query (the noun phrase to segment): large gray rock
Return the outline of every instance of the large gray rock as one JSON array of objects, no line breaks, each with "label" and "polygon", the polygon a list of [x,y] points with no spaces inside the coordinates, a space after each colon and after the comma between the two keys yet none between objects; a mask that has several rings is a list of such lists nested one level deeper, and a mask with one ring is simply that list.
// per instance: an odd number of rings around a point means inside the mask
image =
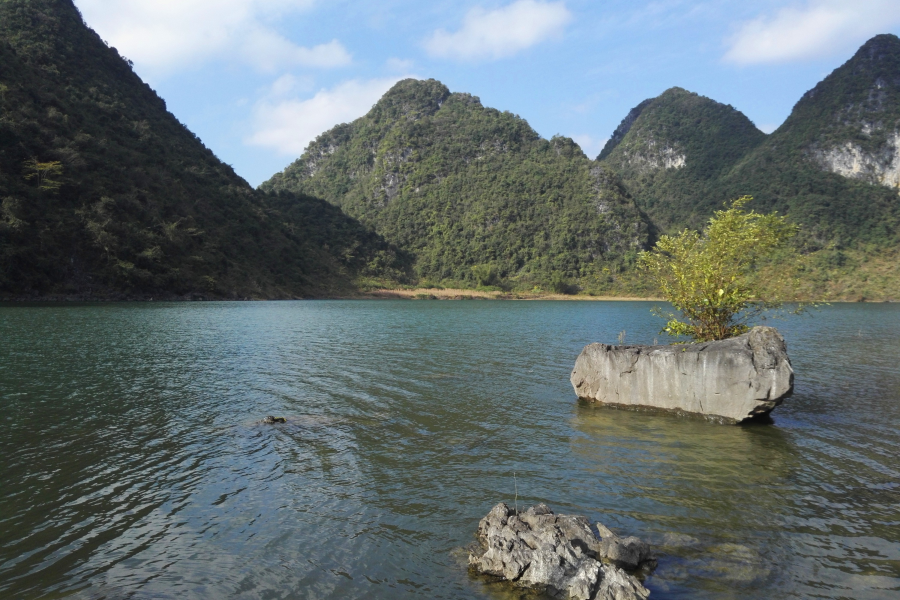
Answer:
[{"label": "large gray rock", "polygon": [[[615,545],[609,543],[615,536],[603,528],[610,535],[602,540],[595,535],[587,518],[582,516],[556,515],[544,504],[539,504],[520,513],[501,502],[480,521],[477,533],[479,544],[470,551],[469,564],[481,573],[500,577],[522,587],[543,590],[558,597],[580,600],[645,600],[650,593],[638,580],[611,561],[608,565],[604,551]],[[643,561],[652,560],[649,547],[644,545],[628,558],[643,557]],[[629,545],[631,549],[642,544],[637,538],[626,538],[636,542]]]},{"label": "large gray rock", "polygon": [[579,398],[608,404],[635,407],[647,407],[705,415],[729,422],[740,422],[769,413],[793,391],[793,372],[784,340],[775,328],[755,327],[748,333],[723,341],[682,345],[650,346],[615,346],[595,343],[585,347],[576,362],[571,381]]}]

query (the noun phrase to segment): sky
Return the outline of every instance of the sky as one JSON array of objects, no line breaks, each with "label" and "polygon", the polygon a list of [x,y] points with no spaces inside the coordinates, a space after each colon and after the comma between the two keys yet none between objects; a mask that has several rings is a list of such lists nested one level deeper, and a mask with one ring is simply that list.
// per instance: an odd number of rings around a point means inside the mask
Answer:
[{"label": "sky", "polygon": [[627,112],[641,101],[676,85],[739,109],[766,133],[782,123],[800,96],[850,57],[862,43],[877,33],[900,33],[900,0],[496,0],[75,0],[87,24],[133,63],[135,71],[166,100],[169,110],[254,187],[298,158],[312,139],[334,126],[363,116],[392,85],[403,78],[438,79],[452,91],[478,95],[484,105],[521,115],[542,136],[564,135],[574,138],[593,159]]}]

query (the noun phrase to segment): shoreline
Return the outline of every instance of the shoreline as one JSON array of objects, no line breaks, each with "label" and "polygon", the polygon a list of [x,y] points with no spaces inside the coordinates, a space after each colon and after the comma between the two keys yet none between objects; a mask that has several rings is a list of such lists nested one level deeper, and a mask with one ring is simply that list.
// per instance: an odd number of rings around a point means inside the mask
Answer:
[{"label": "shoreline", "polygon": [[[379,288],[365,291],[299,296],[246,297],[236,296],[225,297],[212,294],[193,293],[181,294],[135,294],[111,293],[107,295],[63,294],[0,296],[0,305],[31,304],[104,303],[128,302],[132,303],[187,302],[268,302],[310,300],[489,300],[544,301],[665,302],[663,298],[650,296],[566,294],[543,292],[519,292],[485,291],[460,288]],[[882,299],[849,299],[803,300],[801,302],[816,302],[828,304],[856,304],[860,303],[879,304],[900,302],[900,299],[891,297]]]},{"label": "shoreline", "polygon": [[[384,299],[427,300],[532,300],[575,301],[626,301],[665,302],[665,299],[658,297],[598,295],[541,293],[527,292],[509,292],[495,291],[489,292],[457,288],[432,288],[394,289],[382,288],[344,297],[340,299]],[[851,299],[801,300],[800,302],[812,302],[826,304],[876,304],[900,302],[900,299],[887,298],[885,299]]]},{"label": "shoreline", "polygon": [[662,301],[662,298],[631,296],[593,296],[581,294],[566,294],[523,292],[484,291],[456,288],[426,288],[404,289],[388,289],[384,288],[361,293],[353,299],[396,299],[419,300],[532,300],[607,301]]}]

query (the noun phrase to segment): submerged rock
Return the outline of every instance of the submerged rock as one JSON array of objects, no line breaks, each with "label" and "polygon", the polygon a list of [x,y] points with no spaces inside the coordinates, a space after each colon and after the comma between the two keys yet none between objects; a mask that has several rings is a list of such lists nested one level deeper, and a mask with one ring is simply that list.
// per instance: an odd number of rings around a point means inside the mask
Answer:
[{"label": "submerged rock", "polygon": [[617,544],[612,540],[622,540],[603,528],[609,535],[601,540],[594,532],[587,518],[582,516],[556,515],[543,503],[520,512],[500,502],[480,521],[477,532],[478,544],[469,553],[469,565],[481,573],[502,578],[522,587],[538,589],[559,597],[581,600],[645,600],[650,594],[640,581],[615,564],[618,556],[627,556],[627,564],[636,568],[640,563],[634,563],[634,558],[642,558],[642,562],[652,560],[649,547],[636,538],[625,538],[625,542]]},{"label": "submerged rock", "polygon": [[607,404],[634,407],[644,407],[700,414],[730,422],[739,422],[767,415],[793,391],[793,372],[784,340],[775,328],[755,327],[748,333],[726,340],[685,345],[647,346],[615,346],[603,344],[592,344],[584,348],[570,377],[578,397]]}]

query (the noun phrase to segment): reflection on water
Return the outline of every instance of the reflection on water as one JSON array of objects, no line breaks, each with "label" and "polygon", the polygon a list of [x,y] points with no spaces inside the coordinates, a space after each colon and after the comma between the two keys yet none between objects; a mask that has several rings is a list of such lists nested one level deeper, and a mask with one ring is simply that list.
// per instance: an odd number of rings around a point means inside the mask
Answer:
[{"label": "reflection on water", "polygon": [[[629,342],[648,343],[659,334],[647,303],[375,302],[0,306],[0,598],[396,598],[521,598],[523,593],[469,576],[463,551],[479,519],[497,501],[513,502],[517,483],[519,505],[544,501],[559,511],[576,512],[653,541],[661,553],[659,568],[646,582],[654,598],[884,598],[900,595],[900,344],[900,311],[893,305],[830,306],[815,316],[781,323],[797,373],[797,393],[775,412],[775,425],[732,427],[686,418],[605,409],[576,401],[567,376],[582,345],[628,332]],[[286,424],[258,424],[268,413],[287,417]]]},{"label": "reflection on water", "polygon": [[790,552],[783,553],[785,532],[781,522],[784,487],[799,466],[788,436],[778,428],[765,426],[713,427],[701,420],[660,417],[584,406],[572,423],[575,429],[585,434],[574,441],[573,452],[597,459],[586,476],[606,482],[606,488],[597,502],[602,521],[623,533],[638,530],[665,554],[651,581],[655,587],[677,597],[682,590],[691,598],[698,587],[716,598],[744,598],[755,589],[767,586],[778,570],[789,571]]}]

